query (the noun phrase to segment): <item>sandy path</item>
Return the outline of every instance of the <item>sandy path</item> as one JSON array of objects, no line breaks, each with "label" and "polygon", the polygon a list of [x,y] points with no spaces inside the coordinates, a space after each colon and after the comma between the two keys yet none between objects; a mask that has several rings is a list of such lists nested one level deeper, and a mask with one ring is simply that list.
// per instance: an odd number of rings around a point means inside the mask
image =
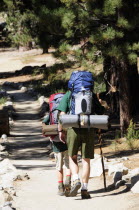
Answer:
[{"label": "sandy path", "polygon": [[47,54],[43,54],[42,56],[42,50],[40,49],[33,49],[35,50],[31,50],[22,52],[16,51],[18,50],[12,51],[0,52],[0,72],[9,72],[19,70],[26,66],[40,66],[46,64],[47,67],[53,65],[56,61],[56,59],[52,56],[51,52]]},{"label": "sandy path", "polygon": [[[89,188],[92,198],[88,200],[81,200],[80,193],[75,197],[71,198],[63,197],[57,195],[57,185],[55,169],[55,165],[54,161],[48,159],[48,143],[45,138],[41,137],[41,122],[38,115],[38,109],[39,107],[38,102],[35,98],[31,98],[28,94],[24,93],[20,90],[16,90],[8,92],[14,96],[14,101],[15,107],[17,114],[17,118],[15,122],[14,126],[11,132],[11,146],[12,152],[11,159],[14,165],[19,169],[21,169],[28,173],[30,177],[30,179],[26,181],[16,182],[17,191],[16,204],[19,210],[71,210],[83,209],[88,210],[92,209],[97,210],[138,210],[139,201],[138,196],[130,192],[126,192],[123,187],[117,190],[113,190],[108,192],[104,192],[103,185],[103,178],[101,177],[90,179]],[[111,180],[107,177],[107,185],[111,184]]]}]

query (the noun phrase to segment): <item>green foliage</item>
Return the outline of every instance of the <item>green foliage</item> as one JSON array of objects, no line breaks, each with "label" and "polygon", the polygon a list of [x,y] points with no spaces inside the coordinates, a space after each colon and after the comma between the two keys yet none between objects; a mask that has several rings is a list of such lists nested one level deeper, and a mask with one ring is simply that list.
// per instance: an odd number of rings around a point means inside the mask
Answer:
[{"label": "green foliage", "polygon": [[138,57],[136,53],[132,52],[133,53],[128,54],[128,59],[131,64],[137,63],[137,57]]},{"label": "green foliage", "polygon": [[94,89],[94,93],[99,93],[107,91],[106,90],[106,85],[103,79],[104,78],[104,74],[102,72],[100,73],[99,74],[95,76]]},{"label": "green foliage", "polygon": [[120,28],[128,28],[129,26],[128,19],[127,21],[124,17],[120,17],[117,22],[117,26]]},{"label": "green foliage", "polygon": [[78,0],[61,0],[62,4],[63,3],[68,7],[72,5],[73,4],[78,2]]},{"label": "green foliage", "polygon": [[30,47],[31,42],[34,40],[36,41],[36,37],[35,36],[36,34],[35,29],[36,31],[36,26],[38,21],[36,17],[33,12],[28,9],[29,8],[23,8],[25,7],[24,2],[21,1],[17,1],[15,2],[11,0],[4,0],[5,4],[5,5],[7,8],[7,18],[6,22],[7,24],[7,28],[9,32],[9,37],[12,42],[14,46],[18,47],[21,46]]},{"label": "green foliage", "polygon": [[94,93],[98,93],[105,92],[106,91],[106,87],[105,83],[101,81],[100,83],[96,81],[95,80],[94,87]]},{"label": "green foliage", "polygon": [[111,57],[115,57],[117,59],[121,59],[123,56],[121,48],[121,46],[117,46],[113,44],[108,48],[107,48],[106,52],[108,56],[109,55]]},{"label": "green foliage", "polygon": [[108,0],[104,1],[104,8],[103,12],[105,16],[111,15],[115,15],[116,13],[116,9],[118,9],[122,7],[122,0]]},{"label": "green foliage", "polygon": [[134,124],[132,120],[131,120],[128,128],[127,131],[126,137],[128,146],[132,149],[135,149],[135,145],[137,144],[135,144],[138,138],[139,141],[139,131],[135,129],[135,122]]},{"label": "green foliage", "polygon": [[59,48],[59,52],[62,52],[60,53],[65,54],[66,53],[67,55],[71,47],[67,42],[63,42],[60,46]]},{"label": "green foliage", "polygon": [[124,37],[124,33],[121,31],[115,31],[115,37],[118,38],[123,38]]},{"label": "green foliage", "polygon": [[115,133],[115,138],[113,142],[112,140],[112,144],[110,146],[115,152],[119,151],[119,145],[118,141],[120,138],[121,133],[120,130],[116,130]]},{"label": "green foliage", "polygon": [[134,122],[133,124],[133,120],[131,120],[128,128],[127,131],[126,137],[128,141],[135,139],[139,139],[139,130],[134,129],[136,128],[136,126]]},{"label": "green foliage", "polygon": [[6,97],[1,97],[0,100],[0,105],[4,105],[6,102]]},{"label": "green foliage", "polygon": [[66,14],[65,13],[62,19],[62,26],[67,29],[70,28],[74,26],[74,21],[76,17],[74,13],[74,12],[69,10]]},{"label": "green foliage", "polygon": [[133,45],[132,49],[136,51],[139,51],[139,42],[137,43],[133,43]]},{"label": "green foliage", "polygon": [[[10,33],[9,36],[15,46],[28,46],[33,41],[38,44],[47,52],[48,48],[52,46],[57,48],[59,48],[57,55],[62,57],[63,60],[70,58],[66,55],[69,53],[73,55],[75,61],[81,65],[87,66],[87,64],[93,64],[97,62],[103,62],[103,56],[112,56],[119,60],[122,59],[128,60],[132,63],[136,62],[136,54],[139,48],[138,41],[138,37],[136,34],[136,29],[138,26],[139,18],[138,9],[139,5],[135,2],[126,4],[123,0],[104,0],[103,2],[100,0],[96,1],[84,0],[79,1],[77,0],[62,0],[58,1],[50,0],[46,1],[38,0],[28,0],[30,1],[19,0],[15,1],[11,0],[3,0],[7,9],[7,27]],[[76,45],[81,45],[77,50],[66,49],[69,44],[69,46]],[[125,47],[125,43],[127,44],[129,39],[132,49]],[[101,50],[101,56],[97,53]]]},{"label": "green foliage", "polygon": [[106,40],[111,40],[115,39],[116,33],[116,32],[112,27],[108,27],[106,30],[106,31],[103,32],[103,39]]}]

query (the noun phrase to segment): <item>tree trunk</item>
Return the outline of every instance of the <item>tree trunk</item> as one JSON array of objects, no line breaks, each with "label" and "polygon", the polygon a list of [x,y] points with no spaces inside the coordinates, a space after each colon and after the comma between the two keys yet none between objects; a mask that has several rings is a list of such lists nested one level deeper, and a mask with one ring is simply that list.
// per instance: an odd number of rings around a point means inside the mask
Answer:
[{"label": "tree trunk", "polygon": [[[109,102],[111,113],[112,118],[116,118],[119,117],[120,119],[120,125],[121,133],[122,137],[123,135],[126,131],[129,125],[130,121],[132,117],[133,107],[134,102],[135,104],[135,95],[133,98],[133,89],[135,90],[133,79],[136,77],[132,75],[132,79],[131,78],[130,74],[134,74],[129,72],[132,71],[131,67],[134,68],[128,62],[124,61],[118,62],[114,57],[110,57],[106,59],[105,58],[104,66],[104,70],[107,74],[107,81],[106,79],[107,87],[107,91],[109,94],[110,101]],[[131,83],[132,80],[132,84]]]},{"label": "tree trunk", "polygon": [[111,115],[113,117],[119,118],[119,100],[118,83],[119,79],[118,72],[118,64],[113,56],[111,59],[110,57],[106,59],[104,63],[104,70],[107,75],[106,86],[107,92],[109,96],[109,103]]},{"label": "tree trunk", "polygon": [[43,48],[43,54],[48,53],[48,48]]},{"label": "tree trunk", "polygon": [[122,137],[126,131],[129,125],[130,121],[132,117],[131,112],[131,103],[132,105],[131,98],[130,90],[129,73],[130,67],[125,61],[121,61],[120,63],[119,74],[119,95],[120,113],[120,125]]},{"label": "tree trunk", "polygon": [[130,92],[132,104],[132,114],[133,116],[139,113],[139,99],[138,95],[139,93],[138,94],[139,90],[139,76],[138,71],[137,64],[133,64],[135,65],[130,65],[129,77],[130,83]]},{"label": "tree trunk", "polygon": [[119,117],[119,100],[118,85],[118,69],[117,71],[118,66],[116,61],[115,58],[111,58],[111,68],[110,83],[109,92],[110,90],[111,106],[112,112],[114,113],[116,117]]}]

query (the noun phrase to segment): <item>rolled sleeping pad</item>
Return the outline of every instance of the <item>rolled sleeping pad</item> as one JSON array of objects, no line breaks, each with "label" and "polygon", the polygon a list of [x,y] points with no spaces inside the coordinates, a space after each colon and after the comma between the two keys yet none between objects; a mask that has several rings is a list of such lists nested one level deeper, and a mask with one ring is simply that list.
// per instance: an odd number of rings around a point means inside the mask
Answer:
[{"label": "rolled sleeping pad", "polygon": [[48,135],[46,136],[53,135],[57,135],[58,133],[58,125],[57,124],[47,125],[43,124],[42,127],[42,131],[43,135]]},{"label": "rolled sleeping pad", "polygon": [[64,128],[72,127],[77,128],[81,127],[82,128],[86,128],[90,127],[93,128],[104,129],[104,130],[108,129],[109,123],[109,116],[105,115],[60,115],[60,120],[63,127]]}]

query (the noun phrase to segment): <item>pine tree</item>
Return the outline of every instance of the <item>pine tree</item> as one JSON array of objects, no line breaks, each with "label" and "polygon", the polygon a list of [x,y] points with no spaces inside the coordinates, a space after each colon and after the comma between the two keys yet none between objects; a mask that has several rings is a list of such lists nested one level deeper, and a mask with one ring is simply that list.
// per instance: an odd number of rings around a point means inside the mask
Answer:
[{"label": "pine tree", "polygon": [[49,48],[49,47],[54,46],[55,48],[61,39],[64,35],[64,31],[62,27],[61,26],[61,21],[62,13],[66,12],[65,11],[64,8],[61,7],[61,5],[60,1],[52,0],[43,1],[41,0],[32,0],[33,2],[34,10],[35,14],[38,18],[38,38],[39,44],[43,49],[44,52],[47,52]]},{"label": "pine tree", "polygon": [[3,0],[5,5],[6,10],[5,11],[7,14],[7,20],[6,20],[8,32],[9,32],[9,37],[12,42],[13,45],[19,48],[20,47],[24,47],[27,49],[31,48],[32,46],[32,41],[35,40],[36,36],[37,19],[32,10],[30,1],[20,0],[14,1],[16,0]]},{"label": "pine tree", "polygon": [[[109,89],[113,86],[119,93],[120,120],[121,128],[122,132],[124,132],[128,126],[133,113],[133,103],[135,109],[137,102],[138,79],[137,68],[137,59],[139,51],[139,39],[138,34],[139,30],[138,26],[139,22],[139,2],[136,0],[129,0],[128,2],[123,0],[77,0],[60,0],[68,8],[68,12],[64,14],[62,23],[64,28],[66,31],[65,35],[67,39],[66,40],[65,45],[76,43],[76,44],[80,43],[80,47],[76,51],[72,52],[72,56],[75,56],[76,61],[80,62],[82,66],[83,65],[93,68],[95,63],[103,62],[104,66],[104,70],[109,78],[109,83],[113,82],[112,83]],[[68,47],[70,54],[71,52],[71,47]],[[62,53],[64,55],[64,47]],[[66,47],[66,54],[68,54]]]}]

